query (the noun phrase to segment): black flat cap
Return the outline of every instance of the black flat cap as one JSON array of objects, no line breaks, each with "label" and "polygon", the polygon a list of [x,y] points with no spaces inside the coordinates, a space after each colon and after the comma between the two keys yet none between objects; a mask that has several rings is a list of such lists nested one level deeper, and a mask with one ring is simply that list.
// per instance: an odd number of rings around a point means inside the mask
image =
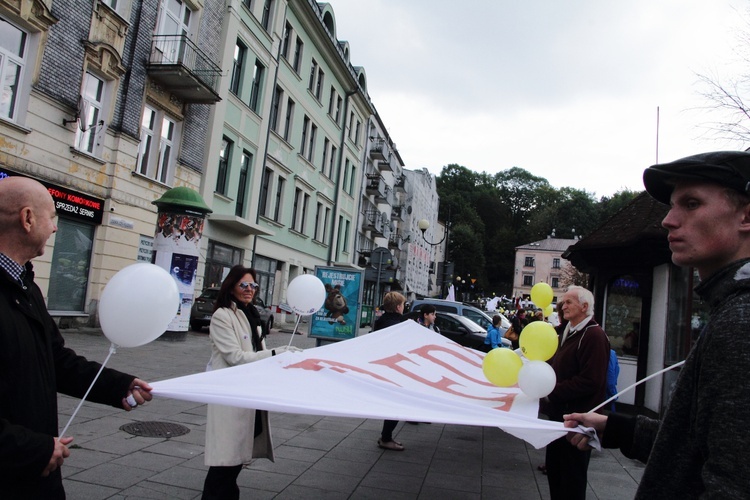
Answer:
[{"label": "black flat cap", "polygon": [[647,192],[658,201],[666,204],[670,204],[670,198],[676,182],[682,180],[690,180],[711,182],[734,189],[743,193],[750,194],[750,153],[742,151],[719,151],[699,154],[683,158],[669,163],[654,165],[644,170],[643,181]]}]

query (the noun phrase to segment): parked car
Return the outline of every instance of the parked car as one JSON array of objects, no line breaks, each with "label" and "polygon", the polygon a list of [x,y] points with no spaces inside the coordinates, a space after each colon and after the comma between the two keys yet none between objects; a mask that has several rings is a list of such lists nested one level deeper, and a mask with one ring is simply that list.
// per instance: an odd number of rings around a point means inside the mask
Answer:
[{"label": "parked car", "polygon": [[[463,346],[468,347],[485,352],[489,352],[489,346],[484,344],[488,332],[478,324],[466,317],[454,313],[436,312],[435,326],[439,329],[439,333],[445,337]],[[420,311],[413,311],[406,315],[410,320],[415,320],[420,316]]]},{"label": "parked car", "polygon": [[[190,326],[192,330],[200,332],[202,328],[209,325],[214,308],[214,305],[220,289],[219,287],[209,287],[197,298],[194,301],[191,309]],[[262,299],[256,297],[254,304],[260,315],[261,321],[263,325],[264,334],[267,335],[273,327],[274,321],[273,313],[267,308]]]},{"label": "parked car", "polygon": [[[492,324],[492,317],[485,312],[473,306],[464,303],[432,298],[415,299],[411,305],[410,311],[419,311],[424,303],[434,305],[437,312],[445,312],[457,314],[468,318],[481,326],[486,331]],[[501,317],[501,335],[510,327],[510,321],[503,315],[497,312]]]}]

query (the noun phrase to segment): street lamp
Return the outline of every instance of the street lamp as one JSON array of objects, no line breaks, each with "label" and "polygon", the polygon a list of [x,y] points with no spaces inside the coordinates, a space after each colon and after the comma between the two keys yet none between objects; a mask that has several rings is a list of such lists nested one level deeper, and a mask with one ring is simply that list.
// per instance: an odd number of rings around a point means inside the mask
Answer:
[{"label": "street lamp", "polygon": [[424,241],[430,245],[435,246],[440,245],[445,239],[447,235],[448,231],[446,230],[444,234],[442,239],[438,242],[431,242],[426,239],[425,234],[426,230],[430,227],[430,222],[426,219],[422,219],[418,221],[418,226],[422,234]]}]

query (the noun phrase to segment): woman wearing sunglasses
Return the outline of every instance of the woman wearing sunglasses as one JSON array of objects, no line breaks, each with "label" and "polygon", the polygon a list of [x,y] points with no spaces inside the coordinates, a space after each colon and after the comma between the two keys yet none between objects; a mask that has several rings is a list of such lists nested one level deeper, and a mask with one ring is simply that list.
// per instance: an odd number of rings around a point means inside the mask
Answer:
[{"label": "woman wearing sunglasses", "polygon": [[[266,411],[209,404],[207,416],[205,463],[210,467],[204,483],[202,499],[238,499],[240,491],[236,480],[243,466],[255,458],[274,458],[268,414]],[[287,351],[300,351],[294,347],[283,347],[267,350],[263,339],[260,317],[252,302],[259,290],[255,270],[238,265],[231,269],[221,286],[210,325],[211,356],[207,369],[214,370],[256,361]]]}]

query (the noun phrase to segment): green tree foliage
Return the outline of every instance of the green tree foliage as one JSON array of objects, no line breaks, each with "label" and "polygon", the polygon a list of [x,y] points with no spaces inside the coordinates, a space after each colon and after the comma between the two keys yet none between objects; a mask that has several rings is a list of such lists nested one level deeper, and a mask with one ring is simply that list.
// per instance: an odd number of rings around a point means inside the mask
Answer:
[{"label": "green tree foliage", "polygon": [[545,238],[553,233],[560,238],[583,237],[626,205],[640,193],[627,190],[621,191],[610,197],[603,197],[598,201],[588,191],[567,187],[556,189],[546,180],[516,166],[495,174],[477,173],[455,163],[444,167],[437,181],[437,190],[440,197],[440,220],[450,223],[450,235],[448,245],[448,260],[455,262],[455,275],[477,278],[477,288],[508,294],[512,292],[516,247]]}]

